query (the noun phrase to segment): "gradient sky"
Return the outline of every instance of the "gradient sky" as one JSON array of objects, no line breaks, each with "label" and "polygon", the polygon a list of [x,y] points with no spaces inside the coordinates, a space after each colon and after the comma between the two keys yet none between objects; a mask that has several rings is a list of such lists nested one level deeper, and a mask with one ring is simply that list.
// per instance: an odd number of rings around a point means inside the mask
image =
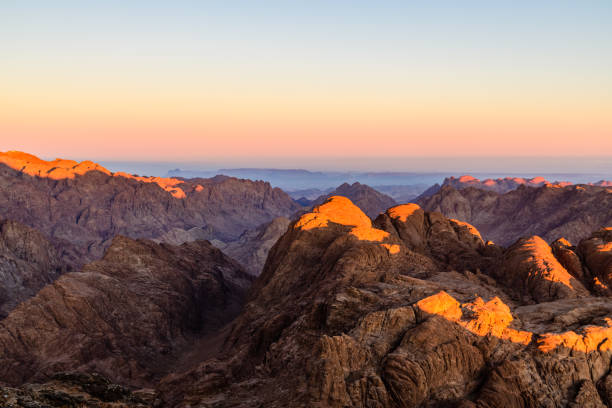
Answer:
[{"label": "gradient sky", "polygon": [[0,150],[23,150],[46,157],[158,160],[197,160],[261,156],[282,158],[420,156],[612,156],[612,1],[332,1],[4,1],[0,1]]}]

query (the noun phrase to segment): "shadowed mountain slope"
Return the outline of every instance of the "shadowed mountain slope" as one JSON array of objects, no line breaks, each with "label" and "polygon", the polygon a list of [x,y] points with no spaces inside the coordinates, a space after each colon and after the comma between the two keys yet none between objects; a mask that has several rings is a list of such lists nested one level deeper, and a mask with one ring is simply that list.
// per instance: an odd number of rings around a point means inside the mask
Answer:
[{"label": "shadowed mountain slope", "polygon": [[55,373],[69,371],[98,372],[121,384],[136,386],[151,386],[162,375],[170,371],[177,358],[199,338],[215,332],[238,313],[252,278],[235,262],[205,241],[198,241],[175,246],[117,236],[106,252],[103,259],[86,265],[81,272],[66,273],[32,298],[22,303],[0,322],[0,382],[17,385],[27,382],[46,380]]},{"label": "shadowed mountain slope", "polygon": [[290,216],[301,208],[284,192],[266,183],[221,176],[208,179],[192,179],[188,180],[139,177],[121,173],[113,173],[92,162],[77,162],[59,159],[48,162],[20,152],[0,153],[0,217],[15,220],[34,228],[50,238],[53,244],[60,249],[62,259],[77,267],[102,255],[114,236],[121,234],[135,238],[167,239],[174,242],[178,237],[216,239],[227,241],[237,240],[245,230],[252,229],[279,216]]},{"label": "shadowed mountain slope", "polygon": [[45,285],[52,282],[64,272],[66,267],[62,263],[58,252],[54,246],[39,232],[17,222],[6,220],[0,220],[0,319],[4,318],[18,303],[34,295]]},{"label": "shadowed mountain slope", "polygon": [[573,242],[588,237],[591,232],[603,226],[612,225],[612,188],[583,185],[574,185],[563,187],[548,185],[539,188],[520,187],[504,194],[472,188],[456,189],[447,185],[430,197],[419,200],[419,204],[428,211],[438,211],[449,217],[460,219],[470,223],[477,227],[484,237],[501,245],[509,245],[521,237],[537,235],[550,242],[562,236]]}]

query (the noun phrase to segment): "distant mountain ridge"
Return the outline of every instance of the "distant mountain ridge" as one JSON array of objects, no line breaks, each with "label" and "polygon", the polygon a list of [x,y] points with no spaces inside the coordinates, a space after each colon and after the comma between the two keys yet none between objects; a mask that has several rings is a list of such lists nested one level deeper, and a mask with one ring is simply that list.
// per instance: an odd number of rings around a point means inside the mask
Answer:
[{"label": "distant mountain ridge", "polygon": [[98,164],[88,161],[80,162],[58,159],[49,162],[21,152],[0,153],[0,217],[20,222],[43,233],[60,249],[63,259],[76,267],[100,257],[115,236],[120,234],[135,238],[157,239],[168,236],[173,240],[177,235],[186,235],[183,231],[198,232],[195,237],[231,241],[239,238],[243,232],[282,216],[290,216],[302,208],[284,192],[263,181],[242,180],[226,176],[219,176],[208,179],[183,179],[134,176],[119,172],[113,173]]},{"label": "distant mountain ridge", "polygon": [[[481,180],[470,175],[465,175],[458,177],[446,177],[441,185],[437,184],[433,185],[422,193],[419,198],[429,197],[439,191],[442,186],[451,186],[457,189],[472,187],[483,190],[492,191],[499,193],[505,193],[516,189],[520,186],[524,186],[536,188],[548,185],[564,187],[575,184],[577,184],[569,181],[550,181],[540,176],[531,178],[513,177],[496,178],[496,179],[489,178]],[[585,184],[602,187],[612,186],[612,181],[604,180]]]},{"label": "distant mountain ridge", "polygon": [[439,191],[428,197],[422,197],[417,201],[426,211],[438,211],[449,217],[459,219],[474,225],[482,233],[484,238],[504,246],[512,243],[521,237],[531,235],[538,235],[549,242],[561,236],[575,242],[586,237],[593,231],[603,226],[612,225],[612,188],[589,185],[570,185],[547,184],[534,188],[522,185],[511,191],[500,193],[471,186],[459,189],[449,185],[442,186]]}]

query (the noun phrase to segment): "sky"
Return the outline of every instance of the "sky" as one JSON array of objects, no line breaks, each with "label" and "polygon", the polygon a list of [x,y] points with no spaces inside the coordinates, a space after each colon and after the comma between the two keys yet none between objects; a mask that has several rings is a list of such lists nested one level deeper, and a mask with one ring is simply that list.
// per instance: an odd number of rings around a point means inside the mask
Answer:
[{"label": "sky", "polygon": [[557,157],[562,165],[567,157],[612,156],[612,2],[608,0],[506,1],[266,1],[16,1],[0,0],[0,150],[22,150],[49,158],[60,157],[105,160],[218,162],[309,167],[343,160],[355,168],[365,163],[384,170],[386,157],[424,157],[487,158],[503,156]]}]

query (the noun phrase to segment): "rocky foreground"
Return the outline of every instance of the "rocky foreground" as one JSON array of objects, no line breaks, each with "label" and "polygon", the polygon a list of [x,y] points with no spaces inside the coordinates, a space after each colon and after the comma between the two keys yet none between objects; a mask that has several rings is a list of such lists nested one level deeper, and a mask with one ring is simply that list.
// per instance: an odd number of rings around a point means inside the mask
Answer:
[{"label": "rocky foreground", "polygon": [[538,237],[524,238],[508,249],[483,242],[477,230],[470,225],[424,210],[413,204],[393,207],[373,222],[346,198],[334,197],[313,211],[299,218],[272,249],[263,272],[252,289],[249,302],[232,326],[221,353],[185,373],[168,375],[158,387],[160,398],[171,406],[212,406],[410,407],[427,406],[488,407],[600,407],[612,405],[612,378],[609,374],[612,357],[612,300],[607,296],[612,279],[612,229],[602,229],[575,247],[563,239],[551,246]]},{"label": "rocky foreground", "polygon": [[476,227],[409,203],[390,208],[373,221],[347,198],[334,197],[292,222],[271,249],[261,275],[255,281],[243,268],[204,240],[175,246],[117,236],[102,260],[86,265],[81,272],[68,272],[13,310],[0,324],[0,402],[6,406],[303,407],[603,407],[612,405],[612,228],[602,228],[574,245],[564,238],[549,244],[538,236],[525,236],[506,248],[484,241]]}]

